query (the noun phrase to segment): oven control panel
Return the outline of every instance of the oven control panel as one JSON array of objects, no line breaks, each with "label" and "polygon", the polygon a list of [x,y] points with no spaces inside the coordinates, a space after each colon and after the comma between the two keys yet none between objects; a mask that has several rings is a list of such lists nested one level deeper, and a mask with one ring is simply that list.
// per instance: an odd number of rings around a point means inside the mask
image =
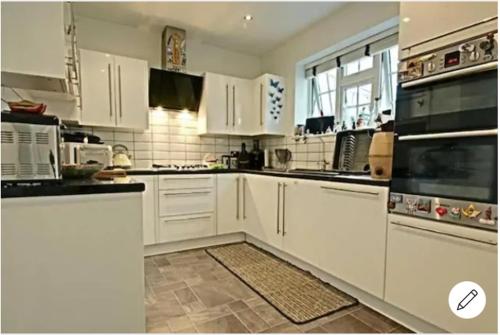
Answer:
[{"label": "oven control panel", "polygon": [[399,82],[405,82],[461,69],[490,62],[497,61],[498,57],[498,36],[497,32],[492,32],[480,37],[479,37],[446,47],[402,61],[399,65]]},{"label": "oven control panel", "polygon": [[390,192],[388,207],[389,212],[401,214],[428,219],[472,227],[496,231],[498,230],[498,208],[496,204],[490,204],[440,198]]}]

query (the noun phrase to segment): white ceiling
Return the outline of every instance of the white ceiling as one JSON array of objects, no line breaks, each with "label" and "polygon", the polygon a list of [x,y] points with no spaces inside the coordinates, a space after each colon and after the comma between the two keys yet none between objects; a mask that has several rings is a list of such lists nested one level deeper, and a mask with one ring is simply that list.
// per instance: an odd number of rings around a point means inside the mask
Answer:
[{"label": "white ceiling", "polygon": [[[344,4],[343,2],[196,2],[73,2],[76,15],[93,18],[136,27],[158,33],[164,25],[171,25],[188,30],[188,40],[192,34],[208,43],[232,50],[255,55],[261,55],[282,43],[297,33],[330,14]],[[253,15],[254,19],[246,24],[242,17],[247,14]]]}]

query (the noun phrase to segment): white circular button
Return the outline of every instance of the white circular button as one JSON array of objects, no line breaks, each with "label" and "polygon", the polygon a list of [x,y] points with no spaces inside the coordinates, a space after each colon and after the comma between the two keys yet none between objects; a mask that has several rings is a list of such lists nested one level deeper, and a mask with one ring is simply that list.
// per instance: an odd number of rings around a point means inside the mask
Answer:
[{"label": "white circular button", "polygon": [[486,303],[486,296],[484,290],[477,283],[469,281],[464,281],[455,285],[451,290],[449,294],[449,309],[458,317],[465,319],[471,319],[476,317],[481,314],[485,307]]},{"label": "white circular button", "polygon": [[475,51],[469,54],[469,60],[472,61],[477,61],[480,57],[480,56],[479,52]]}]

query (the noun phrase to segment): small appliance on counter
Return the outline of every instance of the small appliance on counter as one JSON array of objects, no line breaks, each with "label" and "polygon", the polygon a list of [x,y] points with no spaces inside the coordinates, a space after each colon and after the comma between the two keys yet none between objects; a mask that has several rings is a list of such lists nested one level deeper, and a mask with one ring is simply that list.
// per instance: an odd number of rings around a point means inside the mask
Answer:
[{"label": "small appliance on counter", "polygon": [[69,131],[63,130],[61,135],[65,143],[66,142],[82,143],[99,144],[103,144],[104,142],[97,136],[89,133]]},{"label": "small appliance on counter", "polygon": [[18,182],[55,181],[61,179],[61,162],[59,153],[60,127],[58,118],[54,116],[47,116],[30,113],[14,112],[2,111],[1,116],[1,169],[2,181]]},{"label": "small appliance on counter", "polygon": [[394,132],[376,132],[373,136],[369,151],[369,163],[370,167],[371,177],[375,179],[390,179],[392,174],[393,145],[394,145]]},{"label": "small appliance on counter", "polygon": [[254,140],[253,143],[253,148],[251,153],[250,154],[250,168],[256,170],[260,170],[263,168],[264,164],[264,151],[259,148],[259,140]]},{"label": "small appliance on counter", "polygon": [[363,129],[339,131],[336,135],[336,142],[333,160],[333,172],[352,174],[370,174],[370,166],[368,157],[374,131],[373,127]]},{"label": "small appliance on counter", "polygon": [[62,150],[62,163],[69,165],[75,165],[91,163],[99,163],[105,168],[113,165],[113,155],[111,146],[103,144],[80,143],[74,142],[65,142],[61,144]]},{"label": "small appliance on counter", "polygon": [[112,147],[113,151],[113,166],[126,169],[131,168],[132,164],[130,160],[131,157],[126,146],[121,144],[117,144]]},{"label": "small appliance on counter", "polygon": [[237,163],[238,168],[241,169],[250,169],[251,165],[251,163],[250,159],[251,159],[250,155],[246,150],[246,145],[247,144],[243,143],[241,145],[241,151],[238,156]]},{"label": "small appliance on counter", "polygon": [[280,165],[279,169],[282,170],[287,170],[288,168],[288,163],[292,158],[292,154],[290,150],[286,149],[275,149],[275,154]]},{"label": "small appliance on counter", "polygon": [[308,134],[321,134],[326,133],[328,129],[333,132],[334,126],[334,116],[323,116],[321,117],[315,117],[306,119],[305,129],[305,133]]}]

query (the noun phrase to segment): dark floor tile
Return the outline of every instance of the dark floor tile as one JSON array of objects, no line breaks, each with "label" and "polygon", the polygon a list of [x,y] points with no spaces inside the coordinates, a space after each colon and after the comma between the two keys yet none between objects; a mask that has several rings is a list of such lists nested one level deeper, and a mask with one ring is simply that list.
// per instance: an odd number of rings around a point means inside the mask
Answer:
[{"label": "dark floor tile", "polygon": [[171,331],[169,327],[167,326],[154,326],[150,327],[147,327],[146,330],[149,333],[170,333]]},{"label": "dark floor tile", "polygon": [[192,289],[202,302],[208,307],[212,307],[221,305],[229,303],[235,300],[234,298],[221,288],[215,287],[209,283],[205,283],[191,287]]},{"label": "dark floor tile", "polygon": [[306,331],[306,333],[318,334],[321,333],[328,333],[323,327],[319,326],[312,328]]},{"label": "dark floor tile", "polygon": [[401,325],[397,327],[390,332],[390,333],[405,334],[415,333],[409,329]]},{"label": "dark floor tile", "polygon": [[187,316],[182,316],[178,317],[170,318],[166,321],[168,326],[172,332],[176,332],[180,330],[185,329],[194,328],[194,324],[191,321]]},{"label": "dark floor tile", "polygon": [[380,332],[385,333],[389,332],[399,326],[399,324],[377,312],[367,307],[363,307],[351,313],[351,315],[355,317],[371,327],[379,331]]},{"label": "dark floor tile", "polygon": [[198,324],[196,324],[196,328],[202,333],[247,333],[249,332],[247,328],[233,315],[229,315],[217,319]]},{"label": "dark floor tile", "polygon": [[193,327],[188,327],[190,328],[186,328],[175,331],[175,333],[186,333],[190,334],[197,333],[197,330]]},{"label": "dark floor tile", "polygon": [[181,304],[183,305],[191,303],[198,301],[198,299],[197,298],[189,287],[188,287],[177,290],[175,290],[174,293],[178,299]]},{"label": "dark floor tile", "polygon": [[286,323],[281,324],[265,330],[261,332],[264,333],[281,333],[279,334],[288,333],[301,333],[301,330],[295,325],[290,322],[286,322]]},{"label": "dark floor tile", "polygon": [[269,325],[260,317],[253,311],[251,309],[245,308],[247,309],[240,310],[234,313],[243,323],[249,330],[250,332],[254,333],[262,331],[269,328]]},{"label": "dark floor tile", "polygon": [[233,314],[227,305],[222,305],[210,308],[206,308],[200,311],[188,313],[187,314],[191,321],[195,323],[201,323],[222,317],[228,315]]},{"label": "dark floor tile", "polygon": [[252,310],[254,311],[267,323],[268,323],[270,327],[273,327],[282,324],[288,320],[278,312],[275,308],[268,304],[263,304],[253,307]]},{"label": "dark floor tile", "polygon": [[354,317],[350,315],[345,315],[345,316],[327,323],[322,326],[328,333],[377,333],[377,331]]},{"label": "dark floor tile", "polygon": [[228,305],[230,309],[234,312],[235,312],[249,308],[249,306],[242,301],[240,300],[233,302]]},{"label": "dark floor tile", "polygon": [[155,306],[158,312],[158,314],[164,316],[165,318],[169,318],[182,316],[187,315],[185,311],[179,303],[173,300],[170,300],[170,301],[159,303]]}]

